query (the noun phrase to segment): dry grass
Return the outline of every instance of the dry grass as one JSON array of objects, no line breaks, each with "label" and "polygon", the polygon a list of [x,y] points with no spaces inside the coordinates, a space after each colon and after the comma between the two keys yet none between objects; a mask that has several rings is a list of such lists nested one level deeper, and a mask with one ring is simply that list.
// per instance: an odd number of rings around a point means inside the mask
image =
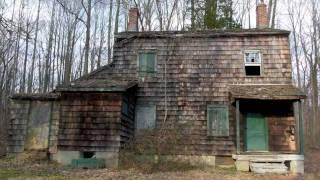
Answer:
[{"label": "dry grass", "polygon": [[238,172],[234,169],[224,169],[216,168],[191,166],[187,164],[181,163],[157,161],[149,158],[137,158],[133,161],[129,159],[125,161],[123,159],[124,166],[118,170],[114,169],[100,169],[96,170],[74,169],[70,167],[63,166],[50,162],[46,160],[46,154],[37,152],[25,153],[15,158],[4,158],[0,159],[0,179],[49,179],[120,179],[138,179],[147,180],[160,179],[187,180],[191,179],[212,180],[267,180],[292,180],[299,179],[316,180],[320,179],[320,151],[313,149],[307,152],[306,161],[306,173],[304,176],[282,175],[258,175],[251,173],[246,173]]}]

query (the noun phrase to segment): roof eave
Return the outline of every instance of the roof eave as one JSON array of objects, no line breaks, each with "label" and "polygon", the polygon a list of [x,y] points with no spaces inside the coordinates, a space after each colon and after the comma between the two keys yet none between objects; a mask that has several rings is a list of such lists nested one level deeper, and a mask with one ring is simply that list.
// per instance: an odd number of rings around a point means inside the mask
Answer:
[{"label": "roof eave", "polygon": [[237,37],[251,36],[272,35],[283,35],[288,36],[291,32],[286,30],[266,29],[252,29],[250,30],[223,30],[201,31],[154,31],[132,32],[122,32],[115,35],[116,40],[117,39],[126,39],[135,37],[146,38],[176,38],[181,37],[192,38],[196,37],[200,38],[221,37],[228,37],[232,36]]},{"label": "roof eave", "polygon": [[137,87],[137,84],[130,84],[127,86],[120,86],[102,87],[61,87],[55,90],[58,92],[125,92],[130,89]]}]

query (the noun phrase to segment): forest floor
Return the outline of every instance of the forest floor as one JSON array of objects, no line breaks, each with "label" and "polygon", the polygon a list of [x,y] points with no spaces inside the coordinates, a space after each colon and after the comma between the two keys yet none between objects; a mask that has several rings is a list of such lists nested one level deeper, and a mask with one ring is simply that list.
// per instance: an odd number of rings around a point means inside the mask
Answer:
[{"label": "forest floor", "polygon": [[269,179],[276,180],[292,180],[299,179],[316,180],[320,179],[320,150],[313,149],[306,152],[305,169],[305,174],[297,176],[291,175],[260,175],[249,173],[238,172],[233,168],[226,169],[218,168],[198,167],[194,167],[186,165],[176,164],[165,164],[154,166],[147,164],[132,168],[127,167],[116,170],[117,169],[99,169],[95,170],[81,169],[76,169],[69,167],[59,165],[55,163],[49,162],[46,160],[45,152],[43,155],[28,153],[30,154],[25,154],[17,158],[0,158],[0,179],[45,179],[45,180],[50,179],[54,180],[59,179],[140,179],[178,179],[176,180],[198,179],[205,180],[203,179],[231,180],[235,179],[246,180],[265,180]]}]

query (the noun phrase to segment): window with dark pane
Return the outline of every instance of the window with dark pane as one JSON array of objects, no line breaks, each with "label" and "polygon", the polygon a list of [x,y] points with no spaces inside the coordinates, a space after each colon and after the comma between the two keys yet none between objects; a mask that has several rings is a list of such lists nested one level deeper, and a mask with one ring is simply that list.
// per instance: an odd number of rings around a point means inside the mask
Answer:
[{"label": "window with dark pane", "polygon": [[261,74],[261,54],[259,50],[248,50],[244,52],[245,66],[245,72],[247,76],[260,76]]},{"label": "window with dark pane", "polygon": [[140,52],[139,55],[138,59],[139,61],[139,72],[146,73],[154,73],[156,70],[156,53],[152,51],[148,52],[148,51],[144,52]]},{"label": "window with dark pane", "polygon": [[229,136],[229,117],[228,106],[226,105],[208,105],[207,108],[207,135],[210,136]]}]

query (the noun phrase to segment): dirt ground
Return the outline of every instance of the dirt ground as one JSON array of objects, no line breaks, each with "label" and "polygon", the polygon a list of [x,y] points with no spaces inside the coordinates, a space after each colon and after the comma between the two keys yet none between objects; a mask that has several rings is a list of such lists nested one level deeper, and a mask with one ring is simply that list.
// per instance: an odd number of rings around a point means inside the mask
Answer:
[{"label": "dirt ground", "polygon": [[46,160],[45,153],[35,154],[33,153],[25,154],[17,158],[4,158],[0,159],[0,180],[5,179],[46,179],[44,180],[51,179],[123,179],[148,179],[152,180],[157,179],[163,180],[167,179],[182,180],[195,179],[204,180],[208,179],[225,180],[232,180],[236,179],[243,180],[266,180],[270,179],[275,180],[293,180],[297,179],[316,180],[320,180],[320,150],[313,149],[306,152],[305,168],[306,174],[297,176],[291,175],[259,175],[251,173],[244,173],[238,172],[233,168],[226,169],[202,167],[193,167],[182,165],[170,165],[166,164],[162,166],[158,166],[151,169],[148,164],[133,168],[127,167],[119,170],[113,169],[102,169],[96,170],[76,169],[69,167],[59,165],[55,163],[49,162]]}]

